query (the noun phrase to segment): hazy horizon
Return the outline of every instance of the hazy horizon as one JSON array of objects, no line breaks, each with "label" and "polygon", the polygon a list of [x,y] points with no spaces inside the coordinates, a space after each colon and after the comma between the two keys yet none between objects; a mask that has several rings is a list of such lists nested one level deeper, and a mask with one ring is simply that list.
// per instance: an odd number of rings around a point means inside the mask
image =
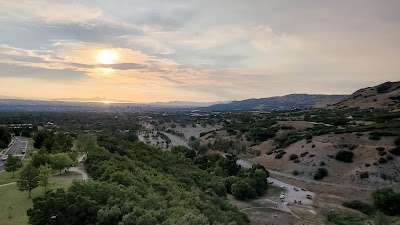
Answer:
[{"label": "hazy horizon", "polygon": [[359,0],[324,2],[308,0],[297,2],[284,0],[252,1],[185,1],[181,0],[163,1],[110,1],[57,1],[39,0],[19,1],[0,1],[0,27],[2,31],[0,38],[0,96],[46,100],[59,99],[102,99],[140,103],[181,101],[204,102],[227,101],[278,96],[301,93],[314,94],[350,94],[361,88],[399,79],[400,66],[398,62],[400,57],[400,2],[393,0],[376,1],[368,0]]}]

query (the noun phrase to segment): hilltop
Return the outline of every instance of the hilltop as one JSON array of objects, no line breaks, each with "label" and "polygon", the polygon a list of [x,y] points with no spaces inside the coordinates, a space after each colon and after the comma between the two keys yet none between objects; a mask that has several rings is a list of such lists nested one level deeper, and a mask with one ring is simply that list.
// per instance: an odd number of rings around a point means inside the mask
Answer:
[{"label": "hilltop", "polygon": [[267,98],[252,99],[248,99],[240,101],[234,101],[230,103],[224,104],[218,104],[210,106],[205,108],[207,110],[214,110],[218,111],[221,110],[225,111],[236,110],[280,110],[301,109],[308,108],[312,107],[316,105],[327,104],[336,102],[346,97],[346,95],[320,95],[298,94],[291,94],[284,96],[279,96]]},{"label": "hilltop", "polygon": [[363,109],[374,108],[392,109],[396,109],[400,108],[400,81],[396,82],[386,82],[382,84],[373,87],[369,87],[358,90],[337,103],[332,105],[339,108],[348,108],[346,107],[353,108],[358,107]]}]

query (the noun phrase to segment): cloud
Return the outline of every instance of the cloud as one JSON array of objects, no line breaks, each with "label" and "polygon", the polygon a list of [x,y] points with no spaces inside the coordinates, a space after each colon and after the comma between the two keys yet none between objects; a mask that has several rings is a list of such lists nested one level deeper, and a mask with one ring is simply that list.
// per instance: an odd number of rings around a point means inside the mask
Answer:
[{"label": "cloud", "polygon": [[10,17],[23,21],[29,21],[37,19],[49,23],[72,23],[85,22],[97,18],[102,15],[102,10],[92,6],[87,6],[83,5],[77,1],[74,1],[70,3],[66,3],[46,0],[15,0],[11,1],[0,1],[0,20],[6,20]]}]

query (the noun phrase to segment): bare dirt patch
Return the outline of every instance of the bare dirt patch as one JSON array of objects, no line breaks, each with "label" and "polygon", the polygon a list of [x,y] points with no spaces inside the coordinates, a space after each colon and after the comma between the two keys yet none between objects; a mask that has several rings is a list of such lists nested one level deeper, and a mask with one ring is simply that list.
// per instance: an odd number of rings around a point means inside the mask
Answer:
[{"label": "bare dirt patch", "polygon": [[[250,160],[253,163],[258,163],[269,169],[287,174],[291,174],[296,169],[299,173],[298,177],[304,179],[313,180],[313,176],[317,169],[321,167],[328,169],[328,176],[323,179],[323,182],[372,189],[388,186],[396,189],[400,189],[400,156],[393,156],[394,159],[382,164],[378,163],[379,157],[377,147],[383,147],[387,153],[394,145],[394,137],[382,137],[381,140],[369,140],[369,135],[365,133],[361,136],[351,134],[336,134],[324,135],[313,138],[311,143],[308,143],[304,140],[295,143],[283,150],[287,153],[280,159],[275,159],[275,154],[269,155],[263,154]],[[339,150],[346,150],[355,152],[352,164],[338,161],[334,157]],[[300,162],[296,163],[288,159],[290,154],[298,154]],[[359,175],[363,171],[368,171],[369,177],[365,179],[361,179]],[[389,178],[387,179],[382,178],[383,173]],[[328,187],[330,191],[335,191],[335,188]],[[302,157],[301,154],[309,152]],[[353,150],[348,146],[353,146]]]}]

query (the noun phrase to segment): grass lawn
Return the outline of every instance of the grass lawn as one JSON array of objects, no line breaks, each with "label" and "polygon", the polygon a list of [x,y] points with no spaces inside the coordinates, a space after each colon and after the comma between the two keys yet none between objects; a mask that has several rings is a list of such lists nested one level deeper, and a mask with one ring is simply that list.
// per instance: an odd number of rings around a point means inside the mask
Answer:
[{"label": "grass lawn", "polygon": [[[3,184],[14,182],[15,182],[19,179],[20,175],[20,170],[21,172],[22,168],[20,169],[14,173],[15,177],[13,179],[12,176],[12,172],[7,172],[5,171],[0,173],[0,185]],[[24,159],[22,162],[24,167],[25,166],[30,162]]]},{"label": "grass lawn", "polygon": [[[27,210],[32,206],[32,199],[28,198],[28,192],[20,192],[17,188],[16,184],[8,186],[0,187],[0,223],[3,225],[19,225],[28,224],[28,218],[26,214]],[[66,188],[71,184],[73,180],[81,180],[82,178],[81,174],[72,172],[68,173],[51,177],[50,181],[53,185],[51,187],[52,189],[61,188]],[[43,194],[43,188],[39,187],[32,191],[32,198],[34,198]],[[13,209],[11,213],[12,218],[8,218],[9,214],[8,209],[10,205]],[[2,175],[7,172],[3,172],[0,175]]]},{"label": "grass lawn", "polygon": [[281,193],[285,193],[286,191],[285,189],[280,187],[269,185],[267,191],[267,195],[270,196],[280,196]]}]

